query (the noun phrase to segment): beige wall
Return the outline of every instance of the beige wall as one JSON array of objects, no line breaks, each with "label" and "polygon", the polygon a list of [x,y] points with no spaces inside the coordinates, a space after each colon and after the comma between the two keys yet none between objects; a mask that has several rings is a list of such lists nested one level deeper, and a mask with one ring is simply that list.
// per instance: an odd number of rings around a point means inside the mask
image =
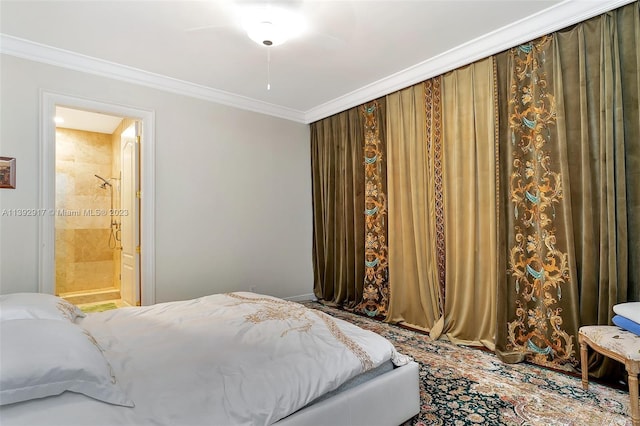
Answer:
[{"label": "beige wall", "polygon": [[[0,191],[0,209],[38,208],[40,196],[39,135],[41,90],[155,112],[155,248],[156,302],[186,299],[214,293],[255,288],[259,292],[280,297],[310,296],[313,290],[312,251],[312,210],[309,129],[306,125],[188,97],[5,55],[0,55],[0,155],[17,158],[17,189]],[[0,216],[0,293],[20,291],[38,291],[38,261],[39,242],[37,217]]]},{"label": "beige wall", "polygon": [[93,175],[97,174],[107,179],[112,176],[112,136],[106,134],[59,128],[56,132],[56,191],[55,244],[56,294],[102,289],[114,287],[115,282],[114,269],[114,249],[109,246],[110,230],[110,216],[93,216],[87,212],[106,211],[110,209],[110,188],[100,189],[100,181]]}]

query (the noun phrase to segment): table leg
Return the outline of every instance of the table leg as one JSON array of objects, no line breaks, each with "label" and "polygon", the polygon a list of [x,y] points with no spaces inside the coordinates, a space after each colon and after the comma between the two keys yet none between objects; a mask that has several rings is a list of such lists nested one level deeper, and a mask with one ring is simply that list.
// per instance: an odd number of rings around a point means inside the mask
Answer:
[{"label": "table leg", "polygon": [[638,389],[638,376],[640,368],[640,362],[636,362],[630,361],[626,363],[626,368],[628,372],[628,381],[629,387],[630,403],[632,422],[633,426],[640,426],[639,392]]},{"label": "table leg", "polygon": [[588,352],[587,345],[581,335],[579,335],[580,352],[581,362],[582,382],[582,386],[584,390],[588,390]]}]

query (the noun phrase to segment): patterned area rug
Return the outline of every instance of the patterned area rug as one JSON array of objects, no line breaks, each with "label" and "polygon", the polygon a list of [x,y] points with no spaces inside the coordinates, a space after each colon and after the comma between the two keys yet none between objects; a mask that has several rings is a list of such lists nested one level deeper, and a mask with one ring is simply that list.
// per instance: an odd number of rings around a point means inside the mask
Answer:
[{"label": "patterned area rug", "polygon": [[504,364],[492,353],[462,346],[457,346],[443,340],[433,341],[427,335],[308,301],[305,305],[356,324],[365,329],[371,330],[389,339],[400,352],[412,356],[420,365],[421,412],[406,425],[518,425],[522,426],[571,425],[579,426],[630,425],[628,393],[595,383],[589,382],[589,391],[584,391],[579,378],[527,364]]}]

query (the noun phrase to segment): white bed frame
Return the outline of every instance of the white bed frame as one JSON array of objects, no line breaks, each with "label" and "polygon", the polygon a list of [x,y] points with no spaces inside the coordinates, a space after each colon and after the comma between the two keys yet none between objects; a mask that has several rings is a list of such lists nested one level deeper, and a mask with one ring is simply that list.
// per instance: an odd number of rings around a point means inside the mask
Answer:
[{"label": "white bed frame", "polygon": [[408,364],[394,369],[357,386],[302,409],[291,415],[275,423],[276,426],[314,426],[327,425],[338,426],[357,425],[398,426],[420,412],[419,379],[419,365],[413,361]]}]

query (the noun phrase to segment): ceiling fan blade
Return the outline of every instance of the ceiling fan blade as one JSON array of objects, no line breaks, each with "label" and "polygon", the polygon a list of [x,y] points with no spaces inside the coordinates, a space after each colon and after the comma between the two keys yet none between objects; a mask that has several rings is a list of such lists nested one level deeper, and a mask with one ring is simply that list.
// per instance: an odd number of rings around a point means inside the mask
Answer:
[{"label": "ceiling fan blade", "polygon": [[219,25],[213,24],[211,25],[204,25],[185,29],[184,31],[187,32],[194,32],[213,29],[226,29],[230,27],[227,25]]},{"label": "ceiling fan blade", "polygon": [[353,36],[356,20],[353,5],[349,2],[340,3],[341,11],[337,16],[335,13],[335,3],[330,4],[322,1],[313,1],[309,0],[303,4],[301,11],[308,23],[308,39],[315,40],[316,44],[331,50],[338,49],[345,46]]}]

